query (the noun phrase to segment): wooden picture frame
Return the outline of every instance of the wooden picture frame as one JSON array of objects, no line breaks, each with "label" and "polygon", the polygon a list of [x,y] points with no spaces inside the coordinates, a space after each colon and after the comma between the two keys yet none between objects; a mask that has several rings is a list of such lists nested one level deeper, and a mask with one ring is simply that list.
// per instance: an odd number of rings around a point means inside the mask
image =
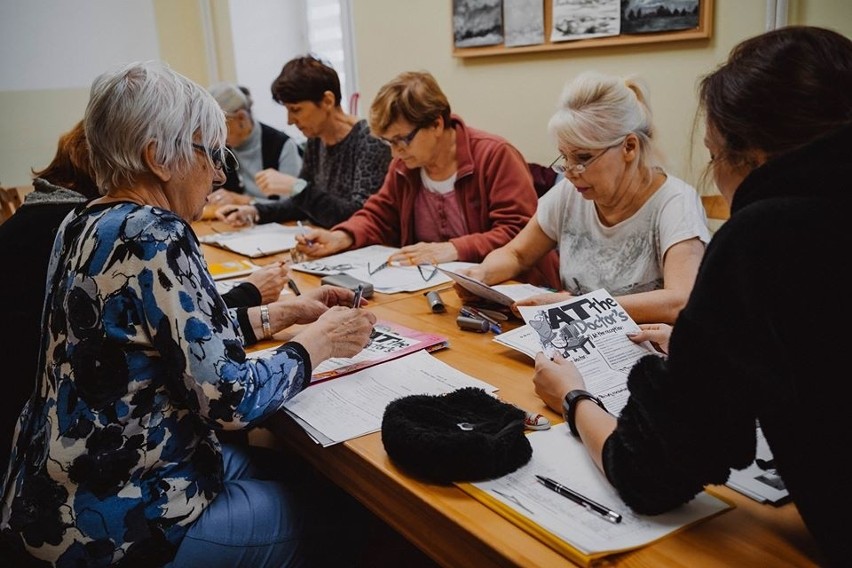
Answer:
[{"label": "wooden picture frame", "polygon": [[[478,47],[457,47],[453,36],[453,57],[465,58],[544,52],[577,49],[684,41],[709,39],[712,33],[714,0],[698,0],[698,24],[696,28],[680,30],[640,33],[624,33],[619,35],[567,41],[551,41],[551,31],[553,27],[553,0],[542,0],[544,16],[544,42],[540,44],[508,47],[503,43]],[[455,34],[452,25],[451,33]]]}]

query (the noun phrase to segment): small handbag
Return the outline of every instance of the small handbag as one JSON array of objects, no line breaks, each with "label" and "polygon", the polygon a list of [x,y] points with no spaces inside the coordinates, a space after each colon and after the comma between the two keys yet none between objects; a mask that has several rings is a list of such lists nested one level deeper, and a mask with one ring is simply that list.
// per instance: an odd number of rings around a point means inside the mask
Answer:
[{"label": "small handbag", "polygon": [[467,387],[442,395],[410,395],[393,400],[385,409],[381,428],[383,444],[389,457],[401,468],[428,481],[443,483],[458,481],[479,481],[499,477],[516,470],[530,460],[532,453],[531,445],[525,435],[524,420],[526,415],[523,410],[502,401],[475,387]]}]

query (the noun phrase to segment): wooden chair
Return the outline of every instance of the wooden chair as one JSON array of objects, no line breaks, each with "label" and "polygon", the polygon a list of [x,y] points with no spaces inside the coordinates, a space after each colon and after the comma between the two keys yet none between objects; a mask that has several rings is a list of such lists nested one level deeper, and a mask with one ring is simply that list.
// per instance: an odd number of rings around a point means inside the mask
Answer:
[{"label": "wooden chair", "polygon": [[14,187],[0,187],[0,223],[2,223],[12,216],[17,209],[21,204],[22,200],[19,191]]},{"label": "wooden chair", "polygon": [[730,214],[729,204],[721,195],[715,194],[713,195],[702,195],[701,199],[707,215],[709,230],[713,233],[729,218]]}]

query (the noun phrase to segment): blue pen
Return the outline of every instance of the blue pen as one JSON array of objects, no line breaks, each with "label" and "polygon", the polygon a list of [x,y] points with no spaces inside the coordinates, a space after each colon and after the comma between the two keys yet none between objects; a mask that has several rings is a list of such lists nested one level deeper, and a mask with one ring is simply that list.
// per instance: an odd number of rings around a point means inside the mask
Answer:
[{"label": "blue pen", "polygon": [[469,317],[487,322],[491,331],[496,334],[502,333],[502,329],[500,324],[478,312],[463,306],[460,309],[460,313],[464,316]]}]

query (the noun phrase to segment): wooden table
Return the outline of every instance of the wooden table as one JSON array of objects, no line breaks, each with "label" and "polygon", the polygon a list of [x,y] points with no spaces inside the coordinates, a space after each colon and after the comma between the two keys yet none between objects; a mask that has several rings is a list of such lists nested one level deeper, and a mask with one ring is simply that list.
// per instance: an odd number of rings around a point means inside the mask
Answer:
[{"label": "wooden table", "polygon": [[[294,449],[443,567],[565,567],[574,565],[566,558],[456,487],[422,482],[398,470],[385,453],[379,432],[325,448],[313,442],[287,415],[280,413],[266,424],[286,447]],[[661,567],[797,567],[818,566],[817,549],[793,504],[780,506],[762,505],[721,485],[707,490],[736,504],[734,509],[646,547],[604,559],[601,565],[640,568]],[[435,352],[434,356],[471,375],[499,387],[499,397],[526,409],[543,413],[556,423],[562,419],[545,407],[532,390],[533,361],[527,356],[491,341],[493,334],[461,331],[454,322],[461,302],[452,289],[440,291],[448,312],[434,315],[422,293],[384,295],[377,293],[369,307],[381,319],[387,319],[409,327],[443,334],[450,339],[450,348]],[[297,273],[299,285],[307,289],[319,285],[318,277]],[[216,260],[232,258],[236,255],[216,249]],[[508,323],[507,330],[521,322]]]}]

